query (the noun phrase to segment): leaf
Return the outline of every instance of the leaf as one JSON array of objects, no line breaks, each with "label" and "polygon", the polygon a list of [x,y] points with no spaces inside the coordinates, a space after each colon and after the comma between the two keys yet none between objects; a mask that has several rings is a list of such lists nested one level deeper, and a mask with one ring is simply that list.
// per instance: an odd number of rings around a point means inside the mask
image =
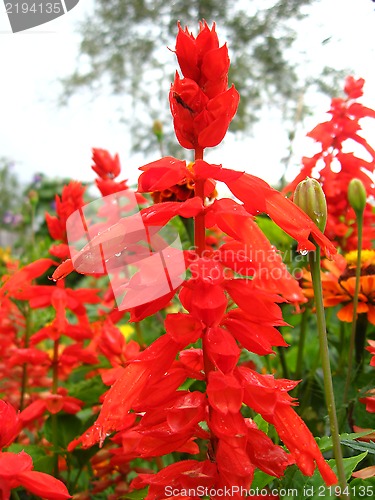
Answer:
[{"label": "leaf", "polygon": [[[56,414],[57,424],[57,445],[65,449],[72,440],[81,434],[82,426],[82,422],[77,416],[68,414]],[[52,414],[46,421],[44,427],[44,431],[46,439],[52,443],[53,441],[53,433],[52,429],[53,425],[52,421],[54,416]]]},{"label": "leaf", "polygon": [[[344,433],[340,435],[340,442],[348,447],[349,445],[343,441],[351,442],[358,438],[365,436],[371,433],[373,431],[366,431],[358,433]],[[329,451],[333,448],[332,441],[332,436],[324,436],[321,438],[317,437],[315,439],[322,453]]]},{"label": "leaf", "polygon": [[[292,466],[288,470],[280,482],[279,492],[285,491],[286,496],[279,495],[281,499],[285,499],[292,498],[300,500],[318,500],[322,498],[329,499],[333,499],[337,500],[337,496],[335,494],[335,486],[327,487],[324,482],[318,470],[315,471],[312,477],[304,476],[296,466]],[[349,479],[359,462],[366,458],[367,452],[360,455],[344,459],[344,467],[346,478]],[[333,459],[328,461],[333,470],[337,473],[335,462]]]},{"label": "leaf", "polygon": [[147,487],[140,490],[135,490],[131,492],[127,493],[122,497],[121,496],[122,499],[137,500],[142,500],[147,497],[148,487]]},{"label": "leaf", "polygon": [[[346,478],[348,480],[359,463],[368,455],[367,451],[363,453],[362,454],[347,458],[343,459]],[[329,464],[333,469],[337,474],[336,464],[335,466],[335,459],[334,461],[333,459],[328,461]]]},{"label": "leaf", "polygon": [[268,422],[265,421],[259,413],[254,419],[254,421],[258,427],[258,429],[262,431],[266,434],[268,433],[269,426]]},{"label": "leaf", "polygon": [[41,446],[35,445],[23,445],[19,443],[14,443],[6,449],[8,452],[17,453],[17,454],[23,451],[29,455],[30,455],[33,461],[34,470],[50,474],[53,472],[54,458],[50,455],[46,455],[45,450]]},{"label": "leaf", "polygon": [[360,500],[373,498],[375,494],[375,477],[364,480],[362,479],[354,479],[350,484],[351,500]]},{"label": "leaf", "polygon": [[341,440],[341,443],[346,446],[347,446],[352,449],[358,451],[366,451],[371,454],[375,454],[375,443],[371,441],[369,442],[370,443],[353,441],[344,439],[345,440]]},{"label": "leaf", "polygon": [[253,480],[251,484],[251,488],[254,490],[261,490],[265,488],[270,483],[275,480],[275,477],[269,475],[262,471],[258,470],[256,470],[254,474],[254,476]]},{"label": "leaf", "polygon": [[91,406],[95,404],[99,401],[100,396],[109,388],[104,385],[100,377],[95,377],[77,382],[73,384],[69,385],[69,395],[73,397],[77,398],[83,401],[86,405]]}]

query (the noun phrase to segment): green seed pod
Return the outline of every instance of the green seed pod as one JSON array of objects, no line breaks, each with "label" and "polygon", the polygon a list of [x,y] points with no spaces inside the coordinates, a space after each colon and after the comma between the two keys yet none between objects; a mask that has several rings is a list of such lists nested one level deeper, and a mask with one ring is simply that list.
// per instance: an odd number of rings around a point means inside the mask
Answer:
[{"label": "green seed pod", "polygon": [[366,191],[364,185],[360,179],[355,178],[350,181],[348,188],[348,199],[349,203],[356,213],[361,213],[360,214],[364,211],[366,204],[366,200],[367,196]]},{"label": "green seed pod", "polygon": [[311,178],[307,178],[297,185],[294,196],[294,203],[300,207],[314,222],[321,231],[324,232],[327,220],[327,208],[325,196],[320,184],[316,179]]}]

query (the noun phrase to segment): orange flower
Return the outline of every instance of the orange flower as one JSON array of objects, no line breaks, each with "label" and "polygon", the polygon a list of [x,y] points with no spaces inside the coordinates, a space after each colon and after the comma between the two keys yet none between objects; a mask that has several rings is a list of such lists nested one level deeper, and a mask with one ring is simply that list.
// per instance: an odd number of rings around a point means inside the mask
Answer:
[{"label": "orange flower", "polygon": [[[322,284],[325,307],[333,307],[340,304],[344,304],[337,315],[340,320],[346,322],[351,322],[353,318],[353,300],[355,289],[355,283],[357,252],[353,250],[344,256],[338,255],[335,261],[322,260],[322,266],[326,272],[322,272]],[[359,298],[357,310],[357,314],[366,313],[369,322],[375,325],[375,251],[371,250],[364,250],[362,253]],[[304,293],[307,298],[313,297],[312,283],[310,273],[306,271],[304,274]]]}]

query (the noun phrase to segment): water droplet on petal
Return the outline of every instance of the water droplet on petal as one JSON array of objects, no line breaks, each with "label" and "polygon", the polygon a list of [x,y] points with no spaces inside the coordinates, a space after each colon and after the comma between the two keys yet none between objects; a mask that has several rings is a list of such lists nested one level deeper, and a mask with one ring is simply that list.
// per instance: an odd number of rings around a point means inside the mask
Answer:
[{"label": "water droplet on petal", "polygon": [[308,254],[308,250],[304,249],[302,249],[298,252],[303,256],[306,256]]}]

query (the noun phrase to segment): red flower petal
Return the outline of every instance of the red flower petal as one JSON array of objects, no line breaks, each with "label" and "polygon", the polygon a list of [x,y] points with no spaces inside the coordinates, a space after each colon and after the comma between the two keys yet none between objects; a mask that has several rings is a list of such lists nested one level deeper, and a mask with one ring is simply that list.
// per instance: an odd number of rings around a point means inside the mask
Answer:
[{"label": "red flower petal", "polygon": [[22,486],[34,494],[49,500],[63,500],[72,498],[64,484],[59,480],[45,473],[34,471],[26,471],[17,474],[16,478]]}]

